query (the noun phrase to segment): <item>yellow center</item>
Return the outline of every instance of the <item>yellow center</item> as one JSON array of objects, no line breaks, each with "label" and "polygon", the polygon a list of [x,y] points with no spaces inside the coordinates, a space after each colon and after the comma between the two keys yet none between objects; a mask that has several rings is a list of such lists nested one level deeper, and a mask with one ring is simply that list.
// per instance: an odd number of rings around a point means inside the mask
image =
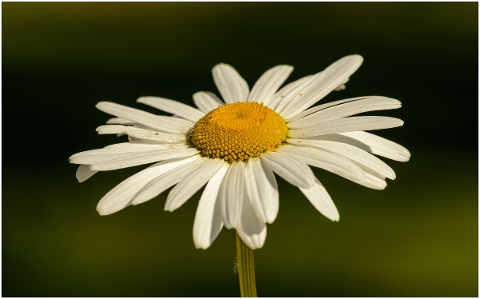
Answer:
[{"label": "yellow center", "polygon": [[190,136],[190,140],[203,154],[212,158],[221,158],[227,161],[232,162],[238,160],[247,160],[251,157],[258,156],[266,151],[274,151],[286,138],[288,128],[285,122],[281,116],[269,108],[261,104],[254,102],[240,102],[232,104],[228,104],[219,107],[211,111],[197,122],[191,132]]}]

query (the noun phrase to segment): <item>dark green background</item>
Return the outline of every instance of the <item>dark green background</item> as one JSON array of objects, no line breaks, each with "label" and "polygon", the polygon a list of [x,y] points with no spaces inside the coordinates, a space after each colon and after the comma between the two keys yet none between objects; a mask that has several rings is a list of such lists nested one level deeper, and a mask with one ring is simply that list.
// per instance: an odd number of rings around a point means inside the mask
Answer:
[{"label": "dark green background", "polygon": [[118,140],[114,136],[97,136],[95,129],[110,117],[94,108],[98,101],[112,101],[154,112],[135,101],[141,95],[161,96],[193,104],[191,94],[202,89],[217,92],[211,77],[211,68],[220,61],[233,65],[251,85],[267,69],[278,64],[290,64],[296,68],[288,81],[319,71],[345,55],[359,53],[366,61],[351,79],[346,90],[328,95],[323,102],[364,95],[384,95],[402,100],[403,108],[374,114],[396,116],[406,121],[403,127],[377,132],[407,147],[413,155],[409,163],[386,161],[396,170],[397,178],[383,191],[370,190],[321,170],[314,170],[335,201],[342,219],[336,224],[321,216],[298,190],[280,179],[280,212],[274,224],[269,226],[265,248],[255,251],[258,292],[260,296],[478,296],[478,145],[478,58],[478,3],[136,3],[2,3],[2,134],[2,217],[2,296],[239,296],[238,279],[234,273],[235,231],[225,230],[207,251],[194,249],[192,229],[199,193],[173,214],[163,211],[166,193],[147,203],[101,218],[94,209],[100,198],[114,186],[143,167],[100,173],[81,185],[75,179],[76,166],[68,164],[67,158],[75,152],[102,147]]}]

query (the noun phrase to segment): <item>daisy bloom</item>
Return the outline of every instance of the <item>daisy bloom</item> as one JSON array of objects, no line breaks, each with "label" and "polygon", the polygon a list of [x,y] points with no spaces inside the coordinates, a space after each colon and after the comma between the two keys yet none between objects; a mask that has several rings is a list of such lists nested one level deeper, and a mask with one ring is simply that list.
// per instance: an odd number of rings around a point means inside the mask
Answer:
[{"label": "daisy bloom", "polygon": [[261,248],[265,242],[268,223],[274,223],[279,210],[279,191],[274,173],[298,188],[319,212],[332,221],[339,221],[339,213],[325,188],[315,176],[309,166],[321,168],[371,189],[385,189],[386,178],[395,179],[395,171],[375,155],[399,161],[409,161],[410,154],[407,149],[391,141],[365,131],[384,129],[402,126],[404,122],[398,118],[375,116],[353,116],[364,112],[400,108],[401,104],[398,100],[380,96],[365,96],[346,99],[312,106],[332,91],[344,89],[349,78],[361,65],[363,58],[358,55],[351,55],[338,60],[323,71],[300,79],[281,87],[294,68],[287,65],[275,66],[264,73],[250,90],[247,83],[231,65],[221,63],[212,68],[213,79],[223,99],[218,98],[214,93],[201,91],[194,94],[193,99],[197,108],[172,100],[158,97],[140,97],[137,101],[174,115],[170,116],[157,115],[111,102],[101,102],[95,107],[114,116],[96,130],[101,134],[128,135],[128,141],[78,153],[70,157],[70,163],[80,164],[77,173],[78,182],[83,182],[99,171],[105,171],[156,163],[126,179],[106,194],[98,203],[97,210],[102,215],[112,214],[129,206],[146,202],[175,185],[168,195],[164,210],[173,211],[180,207],[201,188],[206,185],[197,208],[193,230],[194,245],[198,248],[208,249],[224,226],[229,229],[234,228],[245,244],[252,249]]}]

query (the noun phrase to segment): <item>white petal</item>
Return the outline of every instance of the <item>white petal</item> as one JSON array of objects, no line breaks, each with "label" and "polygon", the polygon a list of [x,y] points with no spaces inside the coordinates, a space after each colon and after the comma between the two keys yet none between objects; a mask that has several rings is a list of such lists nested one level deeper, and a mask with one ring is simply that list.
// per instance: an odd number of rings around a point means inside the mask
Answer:
[{"label": "white petal", "polygon": [[285,152],[289,154],[294,155],[305,163],[312,166],[321,168],[351,180],[363,180],[364,174],[361,168],[348,159],[340,155],[316,148],[312,147],[300,146],[284,145],[277,150],[280,152]]},{"label": "white petal", "polygon": [[[242,211],[240,220],[236,227],[237,232],[245,244],[252,249],[258,249],[263,247],[266,238],[267,228],[265,223],[257,217],[252,207],[248,198],[244,198],[243,203]],[[248,196],[246,191],[244,196]]]},{"label": "white petal", "polygon": [[337,209],[335,205],[330,196],[322,184],[316,179],[316,184],[309,188],[299,188],[302,192],[317,210],[323,215],[329,219],[333,221],[339,221],[339,214]]},{"label": "white petal", "polygon": [[359,180],[357,181],[351,180],[354,182],[361,185],[372,189],[379,190],[384,190],[387,185],[386,180],[385,182],[385,177],[369,168],[364,166],[365,165],[357,164],[360,168],[361,167],[364,171],[365,176],[363,180]]},{"label": "white petal", "polygon": [[278,152],[268,152],[261,156],[262,164],[264,164],[288,182],[293,185],[299,187],[307,188],[314,185],[315,178],[311,169],[302,161],[298,158],[292,155],[284,153]]},{"label": "white petal", "polygon": [[202,187],[219,171],[226,162],[220,159],[208,159],[207,163],[201,165],[191,172],[171,190],[167,198],[165,206],[165,211],[173,211],[181,206]]},{"label": "white petal", "polygon": [[174,100],[157,97],[146,96],[148,97],[141,97],[137,99],[137,102],[142,103],[163,111],[180,116],[183,118],[195,123],[205,115],[201,111],[195,108],[190,106]]},{"label": "white petal", "polygon": [[358,116],[356,117],[342,118],[321,123],[307,127],[295,130],[293,129],[288,131],[288,137],[297,138],[305,138],[327,134],[349,132],[363,130],[375,130],[391,128],[401,126],[403,125],[403,121],[397,118],[374,116]]},{"label": "white petal", "polygon": [[341,91],[346,89],[346,85],[345,85],[349,80],[349,78],[347,78],[344,82],[344,83],[339,86],[338,87],[333,90],[335,91]]},{"label": "white petal", "polygon": [[183,142],[187,140],[186,134],[175,134],[161,133],[149,130],[132,127],[126,127],[124,133],[132,137],[139,139],[149,140],[153,141],[157,141],[161,143],[176,143]]},{"label": "white petal", "polygon": [[192,148],[186,148],[184,149],[178,149],[168,150],[157,152],[151,152],[135,154],[106,161],[94,164],[89,167],[93,170],[102,171],[120,169],[140,165],[166,160],[185,157],[192,156],[200,152],[198,149]]},{"label": "white petal", "polygon": [[178,149],[191,148],[189,145],[183,144],[159,144],[155,145],[149,144],[132,144],[128,147],[124,146],[119,146],[118,143],[115,147],[115,145],[108,146],[102,149],[98,149],[90,150],[82,152],[75,154],[70,157],[70,163],[77,164],[85,164],[89,165],[103,162],[108,161],[119,158],[126,157],[138,154],[153,153],[157,153],[162,151]]},{"label": "white petal", "polygon": [[124,133],[130,136],[141,140],[145,140],[156,141],[160,143],[178,143],[187,141],[187,138],[185,134],[173,134],[157,132],[151,130],[132,127],[128,126],[112,125],[105,125],[97,128],[98,134],[113,134]]},{"label": "white petal", "polygon": [[357,70],[363,62],[363,58],[359,55],[351,55],[342,58],[331,65],[324,70],[321,75],[316,78],[310,85],[309,89],[305,91],[304,95],[295,101],[291,101],[281,114],[285,118],[290,118],[305,110],[324,97],[339,86]]},{"label": "white petal", "polygon": [[157,149],[161,150],[165,149],[186,148],[192,146],[185,143],[160,143],[152,141],[137,141],[133,142],[125,142],[114,144],[109,145],[103,148],[106,149],[123,149],[127,151],[131,149],[143,148],[148,149]]},{"label": "white petal", "polygon": [[369,98],[377,98],[376,96],[372,96],[366,97],[368,96],[364,96],[362,97],[358,97],[345,99],[331,102],[315,106],[304,111],[290,118],[285,118],[285,121],[290,122],[288,123],[293,122],[306,116],[314,113],[321,110],[344,103],[355,101],[362,99]]},{"label": "white petal", "polygon": [[222,229],[223,225],[219,202],[220,202],[217,198],[220,186],[229,166],[227,162],[210,180],[207,184],[203,193],[196,211],[193,230],[193,235],[194,243],[196,248],[207,249],[214,241]]},{"label": "white petal", "polygon": [[279,207],[279,196],[277,183],[272,170],[262,165],[260,158],[253,158],[249,159],[245,169],[245,183],[252,207],[258,218],[264,222],[273,223],[278,213]]},{"label": "white petal", "polygon": [[340,134],[359,141],[365,144],[370,147],[371,153],[385,157],[394,160],[404,162],[408,161],[411,155],[409,151],[404,147],[394,142],[373,134],[366,132],[348,132]]},{"label": "white petal", "polygon": [[328,151],[345,157],[352,161],[365,166],[377,172],[382,175],[391,179],[395,179],[395,173],[391,167],[381,160],[365,151],[354,146],[349,144],[339,142],[324,140],[295,139],[288,139],[287,142],[294,145],[312,147],[323,149]]},{"label": "white petal", "polygon": [[192,127],[194,123],[180,122],[171,119],[171,117],[159,116],[143,111],[129,107],[110,102],[99,102],[96,106],[99,110],[116,116],[125,119],[141,124],[154,129],[174,133],[181,133],[184,131],[184,127]]},{"label": "white petal", "polygon": [[189,120],[188,120],[181,118],[170,116],[163,116],[157,115],[157,118],[164,121],[172,126],[172,128],[168,130],[165,127],[161,130],[168,132],[186,134],[194,125],[194,123]]},{"label": "white petal", "polygon": [[272,68],[266,71],[257,81],[253,87],[248,97],[248,101],[253,102],[257,102],[259,103],[264,102],[264,105],[267,99],[271,99],[280,86],[283,84],[293,70],[293,66],[284,65],[280,65]]},{"label": "white petal", "polygon": [[245,102],[248,98],[249,88],[247,83],[233,67],[227,64],[222,63],[215,66],[212,70],[213,78],[216,85],[225,102],[228,103]]},{"label": "white petal", "polygon": [[190,162],[194,157],[166,161],[155,164],[146,169],[139,172],[123,181],[105,195],[100,201],[97,206],[97,211],[102,215],[106,215],[114,213],[130,205],[131,200],[139,190],[140,190],[151,180],[157,176],[169,170],[182,164]]},{"label": "white petal", "polygon": [[80,164],[91,165],[96,163],[100,163],[108,161],[115,159],[132,155],[132,153],[124,152],[114,153],[116,154],[109,153],[103,154],[100,148],[96,150],[91,150],[78,153],[73,155],[69,158],[69,162],[73,164]]},{"label": "white petal", "polygon": [[80,165],[77,170],[76,175],[77,180],[80,182],[80,183],[85,181],[96,173],[98,172],[90,170],[89,166],[87,165]]},{"label": "white petal", "polygon": [[191,162],[181,165],[166,172],[158,176],[143,187],[136,195],[132,200],[132,204],[135,205],[140,204],[154,198],[172,186],[178,183],[183,179],[190,173],[195,169],[204,164],[208,162],[208,158],[200,158],[199,159],[200,155],[196,155],[197,159],[191,161]]},{"label": "white petal", "polygon": [[316,77],[321,75],[321,71],[319,73],[301,78],[295,81],[288,84],[280,89],[272,98],[270,105],[277,113],[281,113],[286,106],[292,101],[294,101],[298,98],[301,97],[310,84]]},{"label": "white petal", "polygon": [[[128,124],[126,125],[131,126],[137,128],[146,129],[148,130],[162,132],[171,133],[173,132],[168,132],[164,130],[160,130],[153,128],[141,124],[135,123],[131,123],[133,124]],[[175,127],[175,130],[178,135],[178,133],[182,133],[184,132],[180,132],[180,130]],[[167,118],[174,119],[176,118],[170,117]],[[156,116],[159,117],[167,117],[165,116]],[[194,126],[192,125],[191,125],[190,128]],[[185,119],[184,121],[186,121]],[[192,124],[191,122],[190,124]],[[108,121],[107,122],[108,124]]]},{"label": "white petal", "polygon": [[395,99],[380,97],[375,98],[365,98],[334,106],[309,115],[300,119],[289,123],[288,126],[291,129],[296,129],[311,126],[316,124],[350,116],[361,113],[371,111],[379,110],[396,109],[401,107],[401,102]]},{"label": "white petal", "polygon": [[98,133],[99,134],[121,134],[125,132],[125,129],[126,127],[122,125],[104,125],[97,127],[96,130]]},{"label": "white petal", "polygon": [[311,137],[304,139],[298,139],[305,143],[308,140],[322,140],[338,142],[349,144],[357,147],[361,149],[370,153],[371,153],[371,148],[367,145],[353,138],[352,138],[342,135],[346,133],[341,133],[343,134],[329,134],[318,136]]},{"label": "white petal", "polygon": [[[343,172],[341,168],[336,171],[333,169],[329,170],[343,177],[361,185],[370,188],[380,190],[384,189],[386,187],[385,176],[382,175],[368,167],[362,164],[357,162],[355,159],[350,161],[360,168],[361,172],[363,173],[361,177],[347,173]],[[307,163],[307,164],[325,169],[329,166],[328,163],[332,163],[336,160],[332,159],[327,159],[324,163],[320,160],[322,156],[318,154],[306,155],[301,158]],[[322,140],[319,138],[329,137],[328,141],[334,140],[334,142],[346,142],[342,140],[349,141],[346,143],[355,145],[360,144],[363,146],[359,148],[364,149],[365,145],[353,139],[337,134],[330,135],[318,136],[319,140]],[[313,141],[306,139],[300,139],[296,141],[301,141],[301,143],[307,143]],[[295,139],[290,139],[287,141],[295,142]],[[287,146],[283,146],[279,150],[283,149]],[[348,139],[355,141],[351,143]],[[298,145],[295,149],[299,148]],[[327,163],[327,166],[324,164]],[[341,138],[334,138],[339,137]],[[312,144],[309,145],[313,146]]]},{"label": "white petal", "polygon": [[245,166],[244,162],[241,161],[232,163],[226,174],[219,191],[218,199],[220,202],[223,222],[226,228],[230,229],[236,226],[239,220],[242,209],[242,202],[244,198],[245,178]]},{"label": "white petal", "polygon": [[115,125],[132,125],[136,123],[136,122],[127,119],[121,118],[111,118],[105,123]]},{"label": "white petal", "polygon": [[210,92],[207,92],[201,91],[194,94],[193,95],[193,99],[195,104],[202,112],[207,113],[216,108],[225,104],[214,94]]},{"label": "white petal", "polygon": [[158,145],[160,144],[166,146],[172,146],[173,148],[177,148],[180,144],[186,145],[184,144],[188,145],[189,144],[184,142],[172,143],[164,143],[156,141],[150,140],[145,140],[139,139],[129,136],[128,137],[129,141],[125,143],[138,144],[145,144]]}]

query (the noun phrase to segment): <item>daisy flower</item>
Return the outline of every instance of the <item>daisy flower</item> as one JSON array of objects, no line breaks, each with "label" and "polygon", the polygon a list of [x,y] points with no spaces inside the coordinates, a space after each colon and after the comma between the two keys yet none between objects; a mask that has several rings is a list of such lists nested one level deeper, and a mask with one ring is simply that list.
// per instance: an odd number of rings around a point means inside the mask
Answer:
[{"label": "daisy flower", "polygon": [[214,93],[201,91],[194,94],[193,99],[197,108],[172,100],[158,97],[141,97],[136,101],[174,115],[170,116],[157,115],[111,102],[101,102],[95,107],[114,116],[96,130],[101,134],[128,135],[128,141],[78,153],[70,157],[70,163],[80,164],[76,175],[80,183],[99,172],[156,163],[126,179],[106,194],[98,203],[97,210],[102,215],[112,214],[129,206],[144,203],[173,186],[166,199],[165,210],[173,211],[179,208],[202,187],[206,185],[197,208],[193,230],[194,245],[198,248],[208,249],[224,226],[228,229],[234,228],[246,245],[252,249],[261,248],[265,242],[268,223],[274,222],[279,210],[279,190],[274,173],[298,188],[318,211],[332,221],[339,221],[339,214],[330,196],[309,166],[321,168],[371,189],[385,189],[386,178],[395,179],[395,171],[375,155],[399,161],[409,161],[410,152],[400,145],[366,131],[384,129],[402,126],[404,122],[398,118],[375,116],[353,116],[364,112],[400,108],[401,104],[398,100],[380,96],[365,96],[346,99],[312,106],[332,91],[344,89],[349,78],[361,65],[363,58],[358,55],[351,55],[338,60],[323,71],[297,80],[280,88],[294,68],[287,65],[275,66],[264,73],[250,90],[247,83],[231,65],[221,63],[212,68],[213,79],[223,99],[218,98]]}]

